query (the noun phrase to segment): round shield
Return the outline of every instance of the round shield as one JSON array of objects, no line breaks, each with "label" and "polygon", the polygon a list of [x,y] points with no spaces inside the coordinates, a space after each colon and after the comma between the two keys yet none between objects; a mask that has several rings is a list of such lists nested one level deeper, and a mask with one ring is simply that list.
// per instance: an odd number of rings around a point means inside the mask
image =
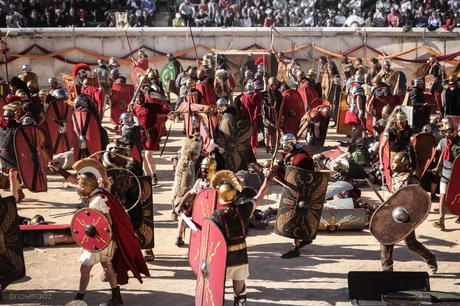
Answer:
[{"label": "round shield", "polygon": [[418,185],[411,185],[401,188],[396,192],[375,211],[371,219],[370,226],[370,231],[379,242],[385,245],[392,245],[397,243],[405,238],[421,224],[428,216],[431,204],[429,195]]},{"label": "round shield", "polygon": [[109,245],[112,240],[112,230],[110,222],[104,214],[96,209],[88,208],[84,208],[77,211],[73,217],[71,222],[72,236],[75,242],[85,250],[93,253],[97,253],[105,249]]}]

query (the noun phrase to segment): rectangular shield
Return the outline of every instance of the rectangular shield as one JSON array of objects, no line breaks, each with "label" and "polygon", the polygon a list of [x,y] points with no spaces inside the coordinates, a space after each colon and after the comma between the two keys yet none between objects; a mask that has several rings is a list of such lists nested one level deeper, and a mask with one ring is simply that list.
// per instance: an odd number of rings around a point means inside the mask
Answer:
[{"label": "rectangular shield", "polygon": [[275,233],[288,238],[312,240],[316,237],[323,208],[328,181],[326,174],[324,173],[306,170],[292,166],[286,167],[285,182],[294,188],[289,188],[283,187],[275,228]]},{"label": "rectangular shield", "polygon": [[336,132],[337,134],[341,134],[349,136],[351,135],[352,127],[351,125],[345,124],[345,118],[348,107],[347,99],[347,95],[345,92],[341,92],[340,99],[339,107],[337,113],[336,121],[337,125]]},{"label": "rectangular shield", "polygon": [[11,196],[6,198],[0,198],[0,289],[3,290],[11,283],[25,276],[25,265],[24,261],[22,239],[19,227],[19,217],[18,217],[16,205],[14,197]]},{"label": "rectangular shield", "polygon": [[140,203],[137,205],[142,205],[143,211],[143,220],[142,224],[136,232],[136,236],[140,239],[142,249],[152,249],[154,246],[154,219],[153,200],[152,193],[151,176],[143,176],[139,177],[141,184],[141,196]]}]

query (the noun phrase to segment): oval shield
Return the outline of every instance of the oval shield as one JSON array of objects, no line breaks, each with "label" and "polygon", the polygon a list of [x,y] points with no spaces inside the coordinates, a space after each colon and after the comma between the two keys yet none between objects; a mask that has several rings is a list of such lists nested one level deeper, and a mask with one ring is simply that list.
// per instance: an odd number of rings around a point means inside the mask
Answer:
[{"label": "oval shield", "polygon": [[[392,245],[397,243],[405,238],[421,224],[428,216],[431,204],[429,195],[418,185],[410,185],[402,188],[397,191],[375,211],[371,219],[370,226],[370,231],[379,242],[385,245]],[[394,210],[399,207],[404,208],[409,217],[407,221],[403,223],[394,220],[393,217]]]}]

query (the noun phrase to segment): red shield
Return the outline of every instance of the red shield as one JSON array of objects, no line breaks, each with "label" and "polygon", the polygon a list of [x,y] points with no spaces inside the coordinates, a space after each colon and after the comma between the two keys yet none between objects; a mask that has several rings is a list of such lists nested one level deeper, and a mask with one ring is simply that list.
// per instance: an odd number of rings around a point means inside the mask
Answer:
[{"label": "red shield", "polygon": [[448,185],[446,197],[446,202],[449,209],[453,214],[460,216],[460,159],[458,156],[453,164],[451,175]]},{"label": "red shield", "polygon": [[135,64],[136,67],[143,70],[143,71],[147,71],[149,67],[149,62],[147,58],[141,58],[143,59],[139,59]]},{"label": "red shield", "polygon": [[368,101],[366,116],[366,127],[369,132],[373,135],[373,123],[374,117],[377,121],[382,118],[382,111],[384,106],[389,105],[393,108],[401,103],[400,97],[396,95],[392,95],[390,96],[374,96],[372,102]]},{"label": "red shield", "polygon": [[390,192],[393,192],[391,174],[390,150],[388,139],[383,133],[380,137],[380,145],[382,148],[382,152],[381,161],[383,165],[384,171],[385,181]]},{"label": "red shield", "polygon": [[454,125],[459,125],[460,123],[460,116],[447,115],[446,117],[450,118],[452,121]]},{"label": "red shield", "polygon": [[34,126],[21,126],[16,131],[14,144],[18,168],[22,180],[27,189],[33,192],[46,192],[47,190],[46,166],[42,150],[43,142],[45,138],[43,132]]},{"label": "red shield", "polygon": [[102,150],[102,143],[99,123],[94,115],[89,112],[85,111],[74,111],[72,118],[74,134],[74,140],[73,144],[74,148],[74,159],[75,161],[89,156],[94,153]]},{"label": "red shield", "polygon": [[193,202],[192,211],[192,220],[196,225],[199,231],[191,231],[190,239],[189,244],[189,252],[188,257],[189,263],[193,271],[198,275],[199,265],[199,259],[201,243],[201,230],[203,223],[206,218],[210,216],[217,207],[217,191],[214,189],[205,189],[197,194]]},{"label": "red shield", "polygon": [[110,222],[104,214],[95,209],[88,208],[84,208],[77,211],[73,217],[71,222],[72,236],[75,242],[85,250],[94,253],[102,251],[109,245],[112,240],[112,230]]},{"label": "red shield", "polygon": [[207,152],[208,154],[211,150],[211,142],[214,137],[214,132],[217,126],[218,120],[217,116],[212,116],[209,114],[201,113],[199,117],[200,117],[200,134],[203,140],[203,151]]},{"label": "red shield", "polygon": [[226,240],[218,226],[210,220],[206,219],[203,224],[202,235],[202,246],[199,257],[199,272],[197,276],[197,281],[195,299],[195,306],[206,306],[223,305],[224,301],[224,295],[226,271],[227,247]]},{"label": "red shield", "polygon": [[283,133],[291,133],[296,135],[299,129],[300,123],[303,116],[305,112],[305,106],[303,102],[302,103],[302,98],[298,91],[293,89],[289,89],[282,93],[283,99],[280,110],[280,127]]},{"label": "red shield", "polygon": [[415,174],[420,178],[422,177],[428,168],[432,161],[435,156],[436,148],[437,145],[435,137],[431,134],[427,133],[419,133],[414,137],[412,142],[413,144],[417,160],[418,167]]},{"label": "red shield", "polygon": [[436,78],[436,77],[430,74],[428,75],[426,75],[424,79],[425,81],[425,91],[427,92],[431,92],[431,90],[435,82]]},{"label": "red shield", "polygon": [[56,100],[51,102],[48,108],[46,116],[46,124],[48,132],[51,142],[53,154],[57,154],[71,150],[72,144],[72,115],[73,109],[63,100]]},{"label": "red shield", "polygon": [[196,84],[196,89],[200,91],[203,97],[201,104],[209,105],[213,105],[216,104],[217,99],[216,94],[214,88],[214,86],[208,83],[202,82],[204,83],[200,83]]},{"label": "red shield", "polygon": [[185,108],[184,113],[184,120],[186,135],[190,135],[189,136],[193,135],[193,128],[194,122],[193,124],[192,116],[194,116],[192,106],[194,104],[198,104],[199,100],[198,92],[192,92],[191,94],[186,96],[185,103],[183,103]]},{"label": "red shield", "polygon": [[311,104],[311,109],[318,107],[326,106],[331,107],[331,104],[327,99],[317,98],[313,100]]},{"label": "red shield", "polygon": [[0,198],[0,260],[0,292],[4,289],[11,283],[24,277],[26,272],[23,253],[23,245],[19,227],[19,219],[14,197],[10,196],[5,198]]},{"label": "red shield", "polygon": [[315,88],[314,88],[307,83],[309,82],[304,82],[303,84],[299,86],[297,90],[300,95],[303,102],[304,110],[307,105],[310,109],[312,106],[312,102],[317,98],[319,98],[318,94]]},{"label": "red shield", "polygon": [[81,89],[81,93],[84,94],[88,95],[91,99],[97,106],[98,114],[101,122],[104,114],[105,102],[105,95],[104,90],[93,85],[88,85],[90,86],[82,87]]},{"label": "red shield", "polygon": [[111,111],[110,118],[111,116],[111,121],[114,125],[118,125],[118,121],[121,114],[127,111],[128,106],[134,94],[134,86],[129,84],[117,83],[113,83],[112,87],[110,99],[111,99]]}]

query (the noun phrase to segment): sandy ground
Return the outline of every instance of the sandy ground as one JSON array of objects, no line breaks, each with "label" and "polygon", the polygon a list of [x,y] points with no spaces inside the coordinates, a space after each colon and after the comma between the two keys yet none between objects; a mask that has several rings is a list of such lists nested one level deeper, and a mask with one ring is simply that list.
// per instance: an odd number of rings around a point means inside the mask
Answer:
[{"label": "sandy ground", "polygon": [[[314,243],[304,248],[300,257],[293,259],[281,259],[279,254],[289,249],[290,241],[274,234],[272,229],[262,230],[251,230],[248,245],[251,277],[247,282],[249,305],[315,305],[348,304],[347,275],[348,271],[380,271],[379,244],[367,230],[358,232],[320,233]],[[174,245],[176,237],[176,223],[170,220],[170,198],[174,173],[169,158],[180,148],[182,135],[179,124],[175,124],[164,156],[156,158],[160,183],[154,190],[155,228],[155,261],[148,264],[152,277],[144,279],[144,283],[140,284],[133,278],[122,290],[125,305],[194,305],[195,276],[187,264],[187,248],[179,248]],[[28,248],[24,250],[27,273],[25,278],[8,287],[0,304],[29,305],[63,305],[72,299],[78,287],[79,275],[78,257],[81,249],[76,246],[41,248]],[[417,230],[418,239],[438,256],[439,273],[430,279],[431,289],[460,293],[460,266],[459,259],[460,225],[454,223],[454,215],[447,216],[446,225],[448,231],[440,232],[431,225],[438,215],[431,213],[428,218]],[[72,215],[59,216],[59,214],[72,212],[79,201],[74,188],[66,186],[60,177],[51,175],[49,179],[49,192],[33,194],[26,191],[26,200],[18,205],[20,215],[28,217],[41,214],[49,221],[57,223],[69,223]],[[427,271],[427,266],[401,242],[394,251],[395,271]],[[93,271],[86,299],[89,305],[97,305],[109,299],[108,283],[100,282],[101,269],[98,265]],[[261,209],[277,206],[281,188],[273,185]],[[226,305],[231,305],[233,298],[230,283],[226,284]],[[328,145],[333,145],[339,137],[330,130]],[[260,148],[259,159],[270,158]],[[364,196],[375,200],[376,196],[366,190]]]}]

